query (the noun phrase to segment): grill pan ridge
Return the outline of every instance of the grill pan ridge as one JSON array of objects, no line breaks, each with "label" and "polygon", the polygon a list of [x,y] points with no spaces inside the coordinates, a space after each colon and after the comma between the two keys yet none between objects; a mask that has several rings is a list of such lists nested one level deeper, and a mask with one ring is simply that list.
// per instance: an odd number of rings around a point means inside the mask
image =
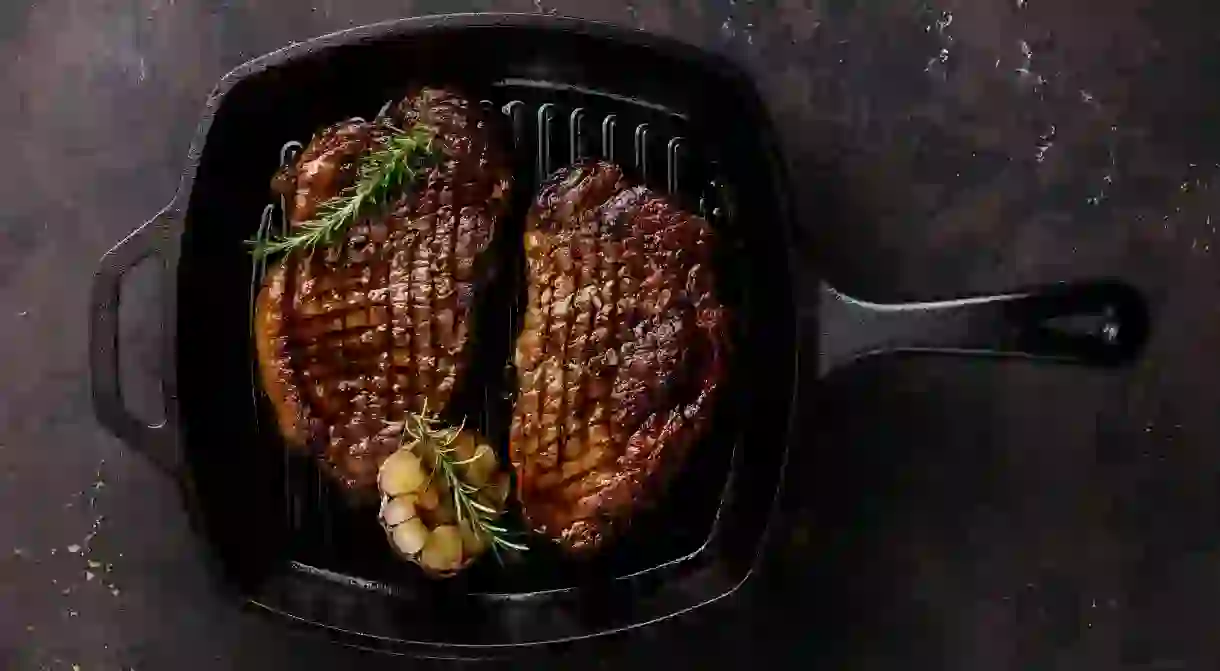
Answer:
[{"label": "grill pan ridge", "polygon": [[[192,525],[208,542],[219,583],[254,607],[350,645],[412,655],[484,658],[535,646],[589,639],[648,625],[726,597],[746,581],[762,558],[784,478],[796,404],[799,343],[817,343],[819,373],[873,353],[911,350],[1028,357],[1110,367],[1132,361],[1148,337],[1148,316],[1140,296],[1124,284],[1109,281],[1024,290],[1001,295],[896,306],[855,301],[825,285],[802,302],[818,309],[797,319],[793,284],[791,187],[768,116],[750,79],[725,59],[670,39],[594,22],[536,14],[465,14],[389,21],[327,35],[257,58],[226,75],[209,98],[178,193],[168,206],[103,256],[92,288],[90,362],[95,412],[104,426],[149,457],[179,483]],[[372,510],[353,511],[309,458],[287,453],[253,381],[250,330],[251,261],[245,241],[277,218],[267,205],[269,177],[285,159],[285,143],[305,141],[320,126],[376,110],[415,84],[454,85],[495,112],[514,160],[514,213],[496,234],[496,269],[474,311],[473,362],[451,406],[506,450],[514,387],[511,360],[525,279],[521,246],[523,220],[536,186],[553,171],[583,158],[606,157],[709,221],[716,233],[716,292],[730,313],[730,367],[709,428],[658,505],[639,512],[624,536],[589,561],[570,561],[541,540],[518,562],[499,567],[488,557],[451,581],[431,581],[392,556]],[[118,309],[123,273],[145,260],[157,261],[163,290],[162,381],[166,420],[153,428],[135,419],[123,403],[118,366]],[[1062,332],[1046,325],[1057,317],[1090,316],[1084,331]],[[818,337],[801,337],[800,324]]]}]

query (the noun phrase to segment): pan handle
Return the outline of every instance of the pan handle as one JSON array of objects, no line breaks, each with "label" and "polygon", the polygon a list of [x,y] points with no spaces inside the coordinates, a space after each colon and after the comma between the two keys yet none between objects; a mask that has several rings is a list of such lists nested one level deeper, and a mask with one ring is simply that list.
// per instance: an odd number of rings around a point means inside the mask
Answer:
[{"label": "pan handle", "polygon": [[118,327],[121,283],[125,274],[149,256],[163,257],[164,242],[168,240],[168,229],[179,217],[179,213],[170,205],[118,243],[103,256],[96,271],[92,288],[90,332],[90,369],[93,404],[98,421],[114,435],[141,452],[157,466],[172,474],[177,472],[178,460],[174,453],[175,445],[166,422],[151,426],[131,413],[124,402],[119,371]]},{"label": "pan handle", "polygon": [[855,299],[823,284],[818,317],[821,326],[819,373],[824,376],[829,371],[863,357],[888,352],[931,352],[1035,358],[1106,367],[1121,365],[1137,357],[1149,335],[1149,319],[1145,302],[1134,288],[1116,281],[1061,284],[1008,294],[923,303],[899,304],[877,304]]}]

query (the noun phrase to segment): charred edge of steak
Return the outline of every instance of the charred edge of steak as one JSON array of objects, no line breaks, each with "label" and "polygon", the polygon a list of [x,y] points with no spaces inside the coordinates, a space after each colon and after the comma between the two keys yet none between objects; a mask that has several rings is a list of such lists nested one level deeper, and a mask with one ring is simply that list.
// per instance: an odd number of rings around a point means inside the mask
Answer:
[{"label": "charred edge of steak", "polygon": [[[256,305],[255,331],[262,383],[275,408],[279,429],[289,444],[315,454],[337,482],[358,500],[372,500],[376,493],[376,474],[382,460],[398,447],[402,417],[407,410],[443,411],[468,364],[474,299],[490,271],[489,247],[498,222],[509,209],[511,175],[494,133],[478,104],[449,91],[421,88],[397,106],[390,116],[400,127],[417,122],[433,127],[444,158],[423,180],[380,215],[350,225],[343,244],[314,254],[292,253],[269,272]],[[372,150],[375,138],[393,131],[379,119],[371,123],[343,122],[318,132],[296,161],[273,178],[273,190],[287,197],[292,225],[307,221],[321,203],[352,183],[359,155]]]},{"label": "charred edge of steak", "polygon": [[618,167],[604,162],[586,162],[562,171],[543,184],[527,221],[525,242],[529,280],[525,324],[517,343],[518,393],[511,436],[511,455],[518,472],[518,494],[530,523],[575,553],[593,550],[618,532],[636,510],[657,498],[706,429],[716,391],[724,375],[725,311],[712,292],[711,232],[707,224],[647,188],[629,184]]}]

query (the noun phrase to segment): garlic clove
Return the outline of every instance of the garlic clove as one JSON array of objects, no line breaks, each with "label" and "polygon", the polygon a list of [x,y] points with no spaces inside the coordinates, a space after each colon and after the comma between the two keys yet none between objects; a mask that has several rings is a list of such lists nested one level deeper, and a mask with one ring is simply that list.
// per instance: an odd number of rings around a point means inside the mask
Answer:
[{"label": "garlic clove", "polygon": [[410,494],[386,500],[382,507],[381,516],[384,523],[390,526],[396,526],[417,517],[417,513],[415,507],[415,496]]},{"label": "garlic clove", "polygon": [[483,443],[473,449],[473,460],[465,466],[465,475],[468,482],[477,487],[485,486],[489,479],[495,472],[497,468],[497,462],[494,451],[490,445]]},{"label": "garlic clove", "polygon": [[400,449],[388,457],[382,464],[379,475],[379,486],[383,494],[391,496],[396,496],[417,491],[423,487],[427,481],[427,475],[419,458],[409,450]]},{"label": "garlic clove", "polygon": [[461,567],[463,554],[463,545],[461,536],[457,527],[452,525],[442,525],[433,529],[423,547],[420,561],[425,568],[437,571],[452,571]]},{"label": "garlic clove", "polygon": [[413,556],[425,548],[432,535],[419,517],[414,517],[395,527],[392,533],[392,538],[395,548],[404,555]]},{"label": "garlic clove", "polygon": [[504,507],[511,489],[511,475],[505,471],[494,476],[490,482],[484,485],[477,497],[483,504],[501,511]]},{"label": "garlic clove", "polygon": [[464,520],[460,526],[460,532],[464,556],[474,557],[483,553],[487,548],[487,544],[484,535],[475,531],[468,520]]}]

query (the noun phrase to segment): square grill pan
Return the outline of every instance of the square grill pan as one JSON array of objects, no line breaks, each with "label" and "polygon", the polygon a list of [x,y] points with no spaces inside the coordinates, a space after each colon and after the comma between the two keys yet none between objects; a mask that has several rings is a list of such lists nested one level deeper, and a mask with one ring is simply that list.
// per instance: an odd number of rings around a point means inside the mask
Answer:
[{"label": "square grill pan", "polygon": [[[418,654],[478,656],[509,648],[576,640],[646,625],[724,597],[746,580],[757,561],[782,479],[796,369],[796,327],[788,260],[789,194],[768,121],[751,83],[730,64],[684,44],[634,31],[558,17],[480,14],[411,19],[357,28],[299,44],[245,64],[225,77],[209,100],[179,193],[163,212],[119,245],[99,273],[94,304],[116,308],[121,271],[149,256],[160,260],[167,289],[165,363],[166,422],[147,428],[123,412],[110,338],[95,338],[93,365],[102,387],[97,406],[102,421],[180,480],[193,523],[210,543],[222,583],[265,611],[318,627],[346,643]],[[455,85],[499,115],[515,162],[515,211],[497,234],[498,273],[478,305],[474,364],[465,391],[451,406],[506,448],[514,382],[510,361],[525,285],[520,239],[524,215],[542,178],[580,158],[609,158],[707,218],[717,233],[717,292],[731,314],[732,363],[707,437],[692,449],[685,467],[657,506],[639,513],[626,535],[592,560],[568,560],[539,539],[520,561],[501,567],[488,557],[454,580],[435,582],[392,555],[371,510],[353,511],[308,458],[288,456],[252,382],[250,335],[251,262],[244,241],[254,236],[268,198],[268,183],[288,142],[307,140],[318,127],[375,111],[418,84]],[[94,331],[104,333],[112,316],[101,308]]]}]

